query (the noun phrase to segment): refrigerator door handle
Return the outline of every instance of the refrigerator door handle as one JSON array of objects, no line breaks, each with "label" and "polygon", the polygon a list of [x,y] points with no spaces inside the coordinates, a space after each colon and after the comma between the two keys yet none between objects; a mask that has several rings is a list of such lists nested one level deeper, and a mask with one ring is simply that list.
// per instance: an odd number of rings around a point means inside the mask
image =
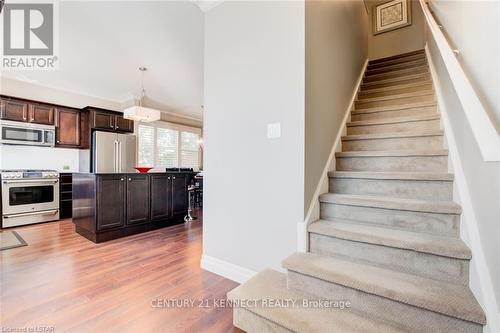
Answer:
[{"label": "refrigerator door handle", "polygon": [[117,161],[118,165],[118,172],[122,172],[122,143],[121,141],[117,141],[118,145],[118,157]]},{"label": "refrigerator door handle", "polygon": [[114,152],[113,156],[114,162],[114,171],[115,173],[118,172],[118,141],[116,140],[114,140]]}]

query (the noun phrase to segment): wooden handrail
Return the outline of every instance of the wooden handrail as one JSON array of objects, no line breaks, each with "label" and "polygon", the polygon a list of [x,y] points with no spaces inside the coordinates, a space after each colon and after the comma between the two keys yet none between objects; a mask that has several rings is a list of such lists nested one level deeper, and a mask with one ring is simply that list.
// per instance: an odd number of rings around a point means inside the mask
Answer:
[{"label": "wooden handrail", "polygon": [[500,136],[493,124],[456,57],[454,52],[443,33],[442,28],[438,25],[425,0],[419,0],[423,12],[428,26],[436,43],[464,111],[482,155],[484,161],[500,161]]}]

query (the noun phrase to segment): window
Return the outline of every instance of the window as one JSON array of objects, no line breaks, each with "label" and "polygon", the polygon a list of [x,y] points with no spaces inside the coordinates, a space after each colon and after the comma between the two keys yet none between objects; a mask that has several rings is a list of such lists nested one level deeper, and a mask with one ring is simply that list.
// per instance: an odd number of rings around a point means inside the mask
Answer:
[{"label": "window", "polygon": [[180,126],[164,122],[157,122],[149,124],[137,124],[138,164],[141,166],[151,166],[158,170],[163,170],[168,167],[181,167],[192,168],[196,170],[199,168],[199,140],[201,132],[199,129]]}]

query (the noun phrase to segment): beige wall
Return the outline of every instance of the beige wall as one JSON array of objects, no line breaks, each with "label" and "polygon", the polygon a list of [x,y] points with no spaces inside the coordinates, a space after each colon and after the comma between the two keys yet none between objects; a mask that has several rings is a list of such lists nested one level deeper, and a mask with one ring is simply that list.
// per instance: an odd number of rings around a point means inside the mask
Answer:
[{"label": "beige wall", "polygon": [[413,51],[424,48],[425,40],[425,33],[424,35],[425,24],[423,14],[419,4],[417,0],[411,0],[412,18],[412,25],[377,35],[373,35],[373,7],[378,4],[386,2],[389,0],[364,0],[368,9],[369,23],[369,27],[368,42],[369,50],[368,52],[370,59],[376,59]]},{"label": "beige wall", "polygon": [[[451,125],[454,131],[461,162],[469,190],[475,215],[477,220],[481,244],[489,269],[497,303],[500,304],[500,262],[498,256],[500,252],[499,238],[500,234],[500,162],[484,162],[473,134],[436,45],[429,33],[427,40],[432,57],[436,68],[446,108],[449,113]],[[473,81],[474,88],[483,98],[483,103],[489,96],[490,111],[495,111],[495,115],[499,117],[500,105],[498,98],[499,63],[500,31],[498,17],[500,6],[498,2],[479,1],[475,2],[459,1],[433,1],[433,7],[439,19],[445,28],[449,38],[460,47],[461,55],[458,57],[464,68],[468,70],[468,75]],[[485,31],[488,31],[488,38],[481,38]]]},{"label": "beige wall", "polygon": [[367,56],[367,36],[368,24],[365,8],[362,0],[356,1],[306,1],[305,16],[306,45],[305,132],[305,183],[304,208],[306,214],[328,158],[342,121],[345,115],[358,78]]}]

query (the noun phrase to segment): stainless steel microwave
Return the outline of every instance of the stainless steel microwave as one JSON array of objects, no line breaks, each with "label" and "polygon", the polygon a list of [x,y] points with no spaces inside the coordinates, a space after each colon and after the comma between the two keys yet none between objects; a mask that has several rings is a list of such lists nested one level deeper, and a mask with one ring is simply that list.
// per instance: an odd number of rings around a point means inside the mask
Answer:
[{"label": "stainless steel microwave", "polygon": [[11,121],[4,120],[0,120],[0,143],[3,144],[24,145],[41,146],[46,146],[53,147],[55,144],[55,126]]}]

